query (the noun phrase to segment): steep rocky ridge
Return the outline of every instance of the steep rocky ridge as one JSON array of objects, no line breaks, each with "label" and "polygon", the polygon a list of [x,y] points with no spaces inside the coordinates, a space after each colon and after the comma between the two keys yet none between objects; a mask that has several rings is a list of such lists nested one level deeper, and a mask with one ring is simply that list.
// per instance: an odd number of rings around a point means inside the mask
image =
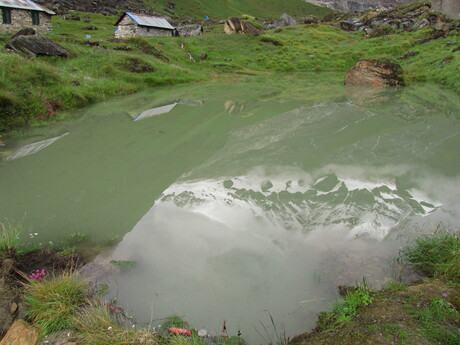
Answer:
[{"label": "steep rocky ridge", "polygon": [[[371,9],[386,9],[394,7],[401,4],[405,4],[420,1],[418,0],[304,0],[306,1],[319,6],[325,6],[337,11],[348,12],[361,11]],[[460,18],[460,0],[431,0],[434,9],[442,12],[454,18]]]}]

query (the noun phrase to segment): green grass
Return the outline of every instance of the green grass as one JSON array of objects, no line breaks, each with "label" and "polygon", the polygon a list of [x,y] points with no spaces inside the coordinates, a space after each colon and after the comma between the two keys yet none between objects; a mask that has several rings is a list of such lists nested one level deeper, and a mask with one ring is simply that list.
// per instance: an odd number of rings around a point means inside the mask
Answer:
[{"label": "green grass", "polygon": [[157,344],[157,334],[145,330],[129,329],[125,329],[112,320],[108,309],[104,306],[90,306],[81,310],[73,319],[73,324],[77,331],[77,338],[79,343],[95,345],[117,345],[140,344]]},{"label": "green grass", "polygon": [[405,254],[408,261],[413,264],[415,268],[424,274],[432,277],[450,280],[457,284],[460,284],[460,238],[457,232],[438,235],[421,237],[415,241],[415,246],[406,249]]},{"label": "green grass", "polygon": [[386,285],[386,289],[390,290],[391,291],[402,291],[407,290],[407,285],[403,283],[396,281],[391,281]]},{"label": "green grass", "polygon": [[[67,116],[66,111],[113,97],[126,95],[152,87],[215,80],[244,75],[266,75],[276,80],[283,73],[339,72],[344,74],[360,59],[385,59],[399,62],[405,72],[404,77],[407,83],[424,81],[436,83],[460,93],[460,60],[446,43],[455,39],[454,36],[431,41],[424,44],[418,42],[428,34],[429,30],[396,33],[374,38],[367,38],[360,32],[345,32],[335,27],[325,24],[297,26],[268,31],[259,37],[223,34],[223,25],[205,26],[204,36],[191,38],[163,37],[137,38],[115,41],[113,31],[117,17],[77,12],[82,21],[67,21],[58,16],[53,17],[53,33],[48,36],[70,51],[75,56],[69,59],[42,57],[34,59],[0,50],[0,133],[23,126],[43,126]],[[247,9],[243,13],[249,16],[264,16],[250,12],[250,8],[263,7],[273,12],[273,1],[253,1],[250,5],[243,1],[212,2],[203,0],[193,7],[201,17],[205,8],[223,14],[230,8],[237,13],[243,8]],[[301,1],[278,2],[279,9],[288,12],[296,6],[309,6]],[[409,51],[416,51],[419,55],[403,60],[394,60]],[[191,7],[183,1],[175,1],[177,12]],[[166,1],[156,3],[162,8],[166,6]],[[0,41],[6,40],[7,36],[0,36]],[[91,25],[98,30],[87,30]],[[199,58],[207,53],[205,61]],[[87,34],[91,34],[91,39],[86,39]],[[195,61],[189,59],[190,54]]]},{"label": "green grass", "polygon": [[28,308],[27,315],[39,329],[42,336],[73,326],[73,321],[79,307],[86,303],[86,296],[88,289],[88,283],[80,277],[74,272],[68,271],[54,277],[47,277],[42,281],[31,279],[25,287],[24,296],[24,300]]},{"label": "green grass", "polygon": [[339,328],[351,322],[352,318],[356,315],[359,307],[371,304],[373,300],[372,292],[364,279],[361,283],[357,283],[353,289],[344,296],[344,299],[340,302],[334,304],[332,312],[322,313],[318,321],[318,325],[326,331],[333,329]]},{"label": "green grass", "polygon": [[20,240],[20,236],[22,232],[22,225],[20,224],[13,225],[7,221],[3,222],[0,222],[0,254],[5,256],[14,258],[19,252],[22,246],[22,244]]},{"label": "green grass", "polygon": [[451,345],[455,345],[460,343],[460,333],[458,329],[458,325],[459,313],[447,300],[439,298],[432,301],[429,306],[418,309],[414,309],[412,312],[413,316],[418,322],[420,326],[420,331],[422,335],[428,339],[434,344]]},{"label": "green grass", "polygon": [[[332,12],[330,9],[313,5],[307,2],[296,0],[286,0],[282,1],[276,0],[254,0],[250,1],[242,0],[202,0],[194,1],[193,6],[191,6],[189,1],[185,0],[173,0],[174,6],[172,10],[177,17],[188,17],[204,19],[205,16],[209,16],[211,20],[216,20],[223,19],[234,16],[242,16],[243,14],[264,19],[278,19],[283,13],[287,13],[293,16],[300,17],[310,15],[315,15],[321,18]],[[167,0],[144,0],[144,3],[160,13],[170,14],[163,10],[168,8],[167,4],[172,1]]]}]

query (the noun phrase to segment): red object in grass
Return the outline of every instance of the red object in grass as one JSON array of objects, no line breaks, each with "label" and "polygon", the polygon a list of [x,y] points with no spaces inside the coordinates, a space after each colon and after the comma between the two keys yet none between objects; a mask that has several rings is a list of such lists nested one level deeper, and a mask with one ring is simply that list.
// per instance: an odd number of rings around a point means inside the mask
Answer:
[{"label": "red object in grass", "polygon": [[179,335],[184,335],[191,336],[191,332],[190,330],[174,327],[172,327],[168,329],[172,334]]}]

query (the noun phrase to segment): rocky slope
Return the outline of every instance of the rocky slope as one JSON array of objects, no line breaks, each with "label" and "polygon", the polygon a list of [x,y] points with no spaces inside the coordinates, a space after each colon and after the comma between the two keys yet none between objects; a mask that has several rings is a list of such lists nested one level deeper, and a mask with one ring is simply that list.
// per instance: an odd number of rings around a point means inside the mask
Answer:
[{"label": "rocky slope", "polygon": [[[401,4],[405,4],[419,1],[417,0],[306,0],[306,1],[316,5],[329,7],[331,9],[343,12],[348,12],[361,11],[371,9],[387,9]],[[456,0],[431,0],[434,9],[442,12],[454,18],[460,18],[460,1]]]},{"label": "rocky slope", "polygon": [[35,2],[45,6],[55,11],[59,14],[66,13],[70,10],[99,13],[110,15],[116,14],[122,11],[130,11],[138,13],[148,13],[150,12],[144,4],[144,0],[66,0],[35,0]]}]

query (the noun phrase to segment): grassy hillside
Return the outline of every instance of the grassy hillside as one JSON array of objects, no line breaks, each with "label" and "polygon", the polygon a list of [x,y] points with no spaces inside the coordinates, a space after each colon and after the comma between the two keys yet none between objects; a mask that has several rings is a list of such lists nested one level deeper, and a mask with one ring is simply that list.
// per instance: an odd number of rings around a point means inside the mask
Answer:
[{"label": "grassy hillside", "polygon": [[308,15],[315,15],[321,18],[330,13],[330,9],[313,5],[302,0],[200,0],[143,0],[146,5],[158,12],[164,12],[165,8],[169,9],[174,12],[175,16],[182,17],[203,18],[208,15],[212,20],[224,19],[233,16],[239,16],[246,14],[263,19],[277,19],[281,14],[286,13],[296,17],[300,17]]},{"label": "grassy hillside", "polygon": [[[362,32],[346,32],[329,25],[301,25],[268,31],[260,36],[224,35],[223,25],[206,26],[203,36],[194,38],[158,37],[115,40],[113,36],[114,24],[118,18],[96,14],[80,13],[81,21],[66,21],[58,16],[53,18],[54,32],[50,37],[68,49],[76,57],[68,59],[40,57],[36,59],[18,55],[0,48],[0,132],[23,125],[41,125],[53,120],[66,109],[76,108],[115,96],[128,94],[150,87],[250,75],[263,75],[276,80],[282,73],[321,72],[337,72],[342,75],[360,59],[394,59],[410,51],[419,52],[417,56],[398,61],[405,71],[405,78],[408,83],[419,81],[435,82],[460,92],[460,58],[451,42],[456,40],[457,31],[453,31],[450,36],[422,44],[418,41],[428,34],[429,29],[412,32],[403,32],[375,38],[366,38]],[[9,38],[0,36],[0,46]],[[86,39],[86,35],[91,35],[91,39]]]}]

